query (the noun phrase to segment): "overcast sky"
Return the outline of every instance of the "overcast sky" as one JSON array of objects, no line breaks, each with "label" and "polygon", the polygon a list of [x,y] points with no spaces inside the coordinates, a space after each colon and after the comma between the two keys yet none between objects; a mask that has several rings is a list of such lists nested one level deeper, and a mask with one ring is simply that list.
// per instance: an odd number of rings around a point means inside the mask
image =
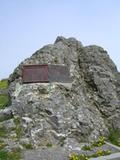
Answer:
[{"label": "overcast sky", "polygon": [[117,67],[120,72],[120,0],[0,0],[0,79],[8,77],[12,73],[14,69],[21,61],[30,56],[38,49],[39,49],[44,45],[54,42],[57,36],[74,37],[81,41],[84,45],[88,45],[95,44],[101,46],[106,50],[107,50],[111,58],[117,66]]}]

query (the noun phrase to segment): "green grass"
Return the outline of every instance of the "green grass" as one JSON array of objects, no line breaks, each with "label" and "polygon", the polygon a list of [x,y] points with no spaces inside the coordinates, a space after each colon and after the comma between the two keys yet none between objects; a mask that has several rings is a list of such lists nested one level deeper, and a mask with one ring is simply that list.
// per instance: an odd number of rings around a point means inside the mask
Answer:
[{"label": "green grass", "polygon": [[14,150],[14,151],[7,153],[7,160],[20,160],[21,156],[21,151],[19,150]]},{"label": "green grass", "polygon": [[0,160],[7,160],[7,152],[6,151],[0,150]]},{"label": "green grass", "polygon": [[69,160],[87,160],[91,158],[93,158],[103,156],[111,154],[111,151],[109,150],[105,150],[101,149],[101,146],[105,144],[105,137],[102,136],[98,138],[99,139],[95,141],[90,143],[89,145],[84,145],[82,148],[82,150],[87,151],[93,150],[95,147],[97,149],[96,152],[92,153],[89,155],[88,156],[86,152],[86,154],[73,154],[71,155]]},{"label": "green grass", "polygon": [[2,148],[3,150],[6,145],[3,140],[0,140],[0,151]]},{"label": "green grass", "polygon": [[111,143],[120,147],[120,131],[110,131],[110,133],[108,137],[108,139]]},{"label": "green grass", "polygon": [[[21,150],[19,149],[14,149],[13,151],[9,152],[5,151],[4,149],[6,145],[3,140],[0,140],[0,160],[20,160],[21,156]],[[7,135],[8,133],[7,129],[2,125],[0,125],[0,138],[5,138],[9,136]]]},{"label": "green grass", "polygon": [[98,138],[99,139],[95,141],[88,145],[84,145],[82,148],[82,150],[87,151],[87,150],[91,150],[96,147],[100,147],[104,145],[105,143],[105,137],[102,136]]},{"label": "green grass", "polygon": [[6,137],[7,131],[5,127],[1,125],[0,126],[0,137]]},{"label": "green grass", "polygon": [[0,94],[0,109],[3,109],[9,105],[10,105],[11,101],[10,102],[10,97],[6,94]]},{"label": "green grass", "polygon": [[0,83],[0,89],[7,89],[8,87],[8,80],[4,79],[6,80],[1,80]]},{"label": "green grass", "polygon": [[82,148],[82,150],[86,151],[89,150],[89,151],[93,148],[89,145],[84,145]]},{"label": "green grass", "polygon": [[[8,94],[0,94],[0,109],[3,109],[9,105],[10,105],[11,102],[10,97]],[[8,88],[8,80],[6,79],[2,80],[0,82],[0,89],[4,90],[3,91]]]},{"label": "green grass", "polygon": [[82,154],[73,154],[71,155],[69,160],[89,160],[90,158],[94,158],[102,156],[110,155],[111,153],[111,151],[107,150],[105,151],[101,149],[98,150],[94,153],[90,155]]},{"label": "green grass", "polygon": [[20,160],[21,156],[21,154],[20,150],[17,150],[9,152],[2,150],[0,150],[0,160]]},{"label": "green grass", "polygon": [[82,154],[81,155],[75,154],[73,154],[71,155],[69,160],[88,160],[88,157],[86,155]]},{"label": "green grass", "polygon": [[100,138],[96,141],[92,143],[91,147],[100,147],[105,144],[105,137],[101,136],[102,137],[98,137]]}]

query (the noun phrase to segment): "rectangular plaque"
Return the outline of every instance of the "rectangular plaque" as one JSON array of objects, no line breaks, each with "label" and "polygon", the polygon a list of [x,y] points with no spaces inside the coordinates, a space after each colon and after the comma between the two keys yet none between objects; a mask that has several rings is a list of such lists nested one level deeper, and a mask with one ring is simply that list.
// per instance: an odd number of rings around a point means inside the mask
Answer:
[{"label": "rectangular plaque", "polygon": [[45,64],[43,65],[24,65],[22,71],[22,75],[23,83],[40,83],[57,82],[70,83],[71,81],[69,70],[67,66],[61,65],[49,65]]},{"label": "rectangular plaque", "polygon": [[46,82],[50,81],[48,79],[48,65],[25,65],[24,67],[23,65],[22,75],[23,83],[33,83],[42,82]]}]

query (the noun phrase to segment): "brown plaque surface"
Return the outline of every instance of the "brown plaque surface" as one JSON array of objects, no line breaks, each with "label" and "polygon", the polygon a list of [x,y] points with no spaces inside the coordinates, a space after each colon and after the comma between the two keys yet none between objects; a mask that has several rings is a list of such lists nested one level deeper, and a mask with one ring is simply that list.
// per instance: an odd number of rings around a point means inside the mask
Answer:
[{"label": "brown plaque surface", "polygon": [[26,65],[24,66],[23,67],[22,75],[23,77],[23,83],[33,83],[42,82],[46,82],[50,81],[48,79],[48,65]]}]

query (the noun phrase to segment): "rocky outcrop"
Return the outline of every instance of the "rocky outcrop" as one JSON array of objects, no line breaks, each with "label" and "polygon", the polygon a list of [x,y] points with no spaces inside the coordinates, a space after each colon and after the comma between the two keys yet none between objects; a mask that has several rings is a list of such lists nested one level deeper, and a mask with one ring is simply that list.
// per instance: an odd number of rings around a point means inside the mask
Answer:
[{"label": "rocky outcrop", "polygon": [[[20,139],[20,144],[27,140],[35,147],[51,145],[68,145],[72,142],[77,143],[84,141],[90,141],[96,138],[100,135],[108,135],[110,127],[111,128],[116,130],[120,129],[120,80],[120,75],[117,70],[115,65],[109,57],[106,51],[102,48],[98,46],[84,46],[78,41],[74,38],[67,39],[63,37],[58,37],[53,45],[46,45],[41,49],[37,51],[29,58],[24,61],[16,68],[14,72],[9,79],[10,83],[9,92],[11,96],[12,100],[12,107],[14,114],[18,116],[20,120],[20,124],[22,133]],[[73,79],[72,83],[49,83],[45,84],[41,83],[29,84],[22,84],[21,69],[23,64],[45,64],[63,64],[67,65],[70,70],[70,74]]]}]

